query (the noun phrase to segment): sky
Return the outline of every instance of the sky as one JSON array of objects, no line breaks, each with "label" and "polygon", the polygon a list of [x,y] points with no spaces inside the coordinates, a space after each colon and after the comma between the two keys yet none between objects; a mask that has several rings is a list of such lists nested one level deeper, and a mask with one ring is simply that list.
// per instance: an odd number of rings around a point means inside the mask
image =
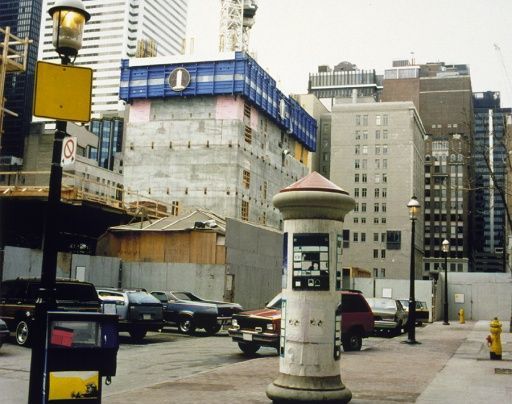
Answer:
[{"label": "sky", "polygon": [[[250,51],[255,53],[257,61],[278,83],[278,87],[286,94],[306,93],[309,73],[317,72],[317,66],[326,64],[332,67],[342,61],[349,61],[361,69],[375,69],[378,75],[390,67],[393,60],[414,59],[419,63],[443,61],[448,64],[466,64],[470,66],[473,91],[500,91],[502,107],[512,107],[512,0],[288,0],[258,0],[258,10],[250,38]],[[218,50],[220,0],[189,0],[188,38],[194,38],[194,54],[206,53],[211,54]],[[495,50],[495,43],[501,50]]]}]

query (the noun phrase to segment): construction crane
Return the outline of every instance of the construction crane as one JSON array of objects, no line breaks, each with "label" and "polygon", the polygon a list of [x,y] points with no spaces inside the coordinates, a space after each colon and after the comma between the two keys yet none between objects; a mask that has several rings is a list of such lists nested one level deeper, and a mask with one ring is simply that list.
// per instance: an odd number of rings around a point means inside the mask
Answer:
[{"label": "construction crane", "polygon": [[3,128],[3,118],[5,113],[17,117],[18,114],[5,108],[5,103],[4,92],[6,76],[7,73],[11,73],[22,72],[26,70],[28,50],[28,46],[32,41],[27,38],[22,39],[10,33],[10,27],[4,28],[6,29],[0,28],[0,109],[0,149],[1,151]]},{"label": "construction crane", "polygon": [[503,55],[500,47],[495,43],[494,44],[494,48],[498,55],[505,77],[507,84],[507,91],[509,92],[509,96],[512,96],[512,85],[511,81],[510,76],[506,67]]},{"label": "construction crane", "polygon": [[243,51],[248,52],[249,46],[249,32],[255,21],[255,15],[258,7],[256,0],[221,0],[220,37],[219,49],[221,52],[234,51]]}]

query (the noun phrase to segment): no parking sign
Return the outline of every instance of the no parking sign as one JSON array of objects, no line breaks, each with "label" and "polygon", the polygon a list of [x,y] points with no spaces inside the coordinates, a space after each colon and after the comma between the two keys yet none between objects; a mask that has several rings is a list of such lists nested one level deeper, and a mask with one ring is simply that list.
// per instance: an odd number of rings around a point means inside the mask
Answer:
[{"label": "no parking sign", "polygon": [[63,140],[61,158],[61,166],[65,166],[75,163],[76,157],[77,137],[65,137]]}]

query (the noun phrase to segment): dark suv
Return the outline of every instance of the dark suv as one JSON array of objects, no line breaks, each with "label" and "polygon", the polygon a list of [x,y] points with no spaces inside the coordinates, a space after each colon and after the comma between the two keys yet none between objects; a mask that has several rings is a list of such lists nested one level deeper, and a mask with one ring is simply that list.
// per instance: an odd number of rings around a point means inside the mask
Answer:
[{"label": "dark suv", "polygon": [[[279,294],[268,303],[265,308],[241,313],[233,315],[232,326],[228,331],[233,340],[238,343],[241,350],[247,354],[253,354],[262,346],[267,346],[279,349],[282,296]],[[342,292],[341,298],[342,334],[342,344],[345,351],[359,351],[362,346],[362,338],[366,338],[373,334],[374,322],[372,311],[360,291],[351,290]]]},{"label": "dark suv", "polygon": [[[25,278],[18,278],[16,279],[3,281],[0,286],[0,318],[6,322],[10,331],[15,333],[16,341],[18,345],[25,346],[30,343],[31,333],[31,329],[33,325],[35,306],[38,290],[40,286],[40,279],[33,278],[29,279]],[[56,282],[56,298],[57,310],[74,311],[99,312],[101,307],[99,299],[93,284],[74,280],[64,280],[58,279]]]}]

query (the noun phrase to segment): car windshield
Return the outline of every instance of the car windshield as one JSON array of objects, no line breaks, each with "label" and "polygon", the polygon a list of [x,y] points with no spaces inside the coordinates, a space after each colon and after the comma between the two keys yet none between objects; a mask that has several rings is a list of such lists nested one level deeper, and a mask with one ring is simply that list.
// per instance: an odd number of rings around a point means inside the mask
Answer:
[{"label": "car windshield", "polygon": [[94,302],[92,301],[99,302],[98,296],[95,289],[93,285],[89,284],[69,283],[56,283],[55,287],[56,289],[56,299],[64,301],[78,301],[83,302],[87,301]]},{"label": "car windshield", "polygon": [[131,303],[135,303],[137,304],[144,303],[161,303],[158,299],[146,292],[127,292],[128,298]]},{"label": "car windshield", "polygon": [[416,301],[416,308],[419,309],[427,309],[427,305],[426,302]]},{"label": "car windshield", "polygon": [[374,309],[396,309],[396,303],[394,300],[390,299],[369,299],[368,302],[371,308]]},{"label": "car windshield", "polygon": [[266,306],[266,307],[271,309],[280,310],[282,306],[282,298],[281,294],[279,294],[273,298]]},{"label": "car windshield", "polygon": [[176,299],[183,300],[196,301],[200,301],[201,299],[193,294],[194,293],[186,292],[172,292],[172,294]]}]

